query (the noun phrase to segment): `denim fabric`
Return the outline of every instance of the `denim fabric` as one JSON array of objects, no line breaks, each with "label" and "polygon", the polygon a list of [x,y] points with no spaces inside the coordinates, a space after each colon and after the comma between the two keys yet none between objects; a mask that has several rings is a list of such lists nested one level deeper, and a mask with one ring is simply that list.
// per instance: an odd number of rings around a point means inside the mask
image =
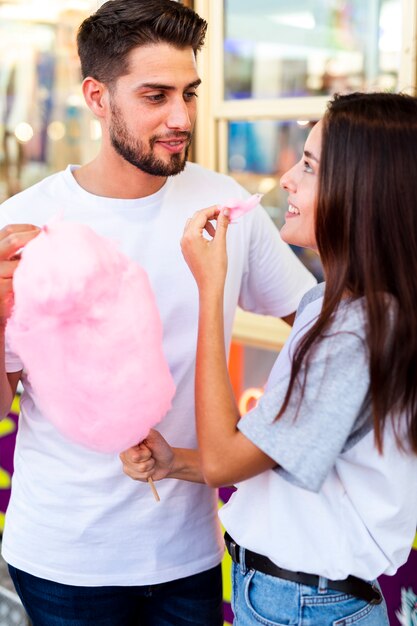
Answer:
[{"label": "denim fabric", "polygon": [[223,626],[221,570],[220,566],[199,574],[159,585],[124,587],[81,587],[61,584],[38,578],[9,566],[9,571],[22,602],[34,626]]},{"label": "denim fabric", "polygon": [[245,571],[239,565],[233,564],[233,581],[232,607],[235,618],[233,624],[239,626],[389,626],[385,602],[378,605],[372,605],[363,600],[332,590],[326,589],[326,579],[322,579],[323,588],[305,586],[250,570]]}]

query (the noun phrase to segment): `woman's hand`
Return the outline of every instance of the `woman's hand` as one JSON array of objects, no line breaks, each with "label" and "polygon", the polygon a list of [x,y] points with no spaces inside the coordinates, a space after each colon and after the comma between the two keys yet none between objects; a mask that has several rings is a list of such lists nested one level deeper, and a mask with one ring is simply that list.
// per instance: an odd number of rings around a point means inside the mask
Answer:
[{"label": "woman's hand", "polygon": [[40,230],[37,226],[24,224],[8,225],[0,230],[0,326],[4,326],[11,312],[13,305],[13,287],[12,285],[13,275],[18,265],[20,257],[20,250],[30,241],[39,234]]},{"label": "woman's hand", "polygon": [[[199,290],[204,292],[210,289],[223,289],[227,271],[226,233],[229,222],[227,210],[221,211],[216,205],[197,212],[187,221],[181,243],[182,253],[197,283]],[[210,235],[211,239],[204,238],[204,230]],[[217,220],[216,228],[212,225],[211,220]]]}]

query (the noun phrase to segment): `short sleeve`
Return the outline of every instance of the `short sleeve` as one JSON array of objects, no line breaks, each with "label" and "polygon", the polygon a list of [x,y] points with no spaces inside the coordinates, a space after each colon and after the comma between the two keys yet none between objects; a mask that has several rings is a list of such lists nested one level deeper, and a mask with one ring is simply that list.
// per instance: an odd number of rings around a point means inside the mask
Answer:
[{"label": "short sleeve", "polygon": [[5,358],[5,364],[6,372],[11,373],[17,372],[23,370],[23,364],[19,357],[11,350],[7,337],[7,326],[6,329],[6,335]]},{"label": "short sleeve", "polygon": [[296,384],[287,409],[280,419],[276,419],[286,393],[289,380],[287,374],[281,378],[277,377],[273,386],[260,399],[257,406],[239,421],[238,428],[245,436],[278,464],[277,471],[292,483],[312,491],[319,491],[327,475],[344,447],[347,440],[361,414],[367,398],[369,383],[368,361],[363,338],[354,332],[339,331],[323,339],[315,350],[310,361],[303,398],[299,405],[300,385]]},{"label": "short sleeve", "polygon": [[286,316],[296,310],[303,295],[318,282],[300,261],[291,249],[281,238],[278,230],[264,209],[259,205],[248,217],[251,221],[251,228],[248,259],[248,267],[243,280],[239,300],[239,306],[248,311],[280,317]]}]

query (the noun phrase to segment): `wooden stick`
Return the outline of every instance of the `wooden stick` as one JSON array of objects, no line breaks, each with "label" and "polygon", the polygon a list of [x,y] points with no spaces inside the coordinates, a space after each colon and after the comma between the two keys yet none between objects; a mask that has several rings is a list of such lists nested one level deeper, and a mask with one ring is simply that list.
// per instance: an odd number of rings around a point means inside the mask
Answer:
[{"label": "wooden stick", "polygon": [[155,499],[158,503],[160,500],[160,498],[157,490],[154,483],[153,479],[150,477],[149,476],[148,481],[149,484]]}]

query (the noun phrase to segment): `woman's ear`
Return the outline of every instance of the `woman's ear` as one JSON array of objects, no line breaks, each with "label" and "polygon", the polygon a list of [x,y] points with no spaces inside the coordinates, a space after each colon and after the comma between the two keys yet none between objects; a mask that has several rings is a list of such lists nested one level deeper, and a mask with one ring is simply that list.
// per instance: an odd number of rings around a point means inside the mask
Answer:
[{"label": "woman's ear", "polygon": [[105,118],[108,108],[108,89],[105,84],[91,77],[86,77],[82,84],[82,89],[85,101],[87,105],[94,115],[99,118]]}]

